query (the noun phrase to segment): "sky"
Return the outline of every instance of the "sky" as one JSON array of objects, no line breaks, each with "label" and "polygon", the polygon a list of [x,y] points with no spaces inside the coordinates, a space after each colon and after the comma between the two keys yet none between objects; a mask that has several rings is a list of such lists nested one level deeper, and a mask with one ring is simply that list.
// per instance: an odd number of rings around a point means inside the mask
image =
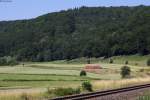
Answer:
[{"label": "sky", "polygon": [[0,0],[0,21],[14,20],[27,19],[38,17],[38,16],[52,12],[56,12],[62,10],[66,10],[70,8],[72,8],[84,6],[92,7],[103,6],[108,6],[106,7],[113,6],[129,6],[146,5],[150,6],[150,0]]}]

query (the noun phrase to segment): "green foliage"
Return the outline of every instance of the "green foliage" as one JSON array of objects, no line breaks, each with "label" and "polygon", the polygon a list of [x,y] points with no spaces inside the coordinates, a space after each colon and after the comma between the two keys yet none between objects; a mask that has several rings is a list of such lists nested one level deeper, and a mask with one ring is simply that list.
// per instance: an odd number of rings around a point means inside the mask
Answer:
[{"label": "green foliage", "polygon": [[147,66],[150,66],[150,57],[147,61]]},{"label": "green foliage", "polygon": [[113,59],[110,59],[109,62],[110,64],[114,63]]},{"label": "green foliage", "polygon": [[141,69],[138,71],[143,72],[144,72],[144,69]]},{"label": "green foliage", "polygon": [[91,64],[91,59],[89,57],[87,60],[87,64]]},{"label": "green foliage", "polygon": [[7,56],[9,57],[4,57],[0,58],[0,66],[4,66],[8,65],[13,66],[18,64],[18,63],[14,58]]},{"label": "green foliage", "polygon": [[123,55],[136,54],[138,53],[142,55],[149,54],[150,52],[150,33],[149,35],[150,30],[149,26],[150,26],[150,6],[138,6],[136,7],[84,7],[72,9],[70,10],[47,14],[34,19],[27,20],[11,21],[4,21],[0,22],[0,57],[2,57],[10,55],[17,58],[17,60],[22,61],[48,61],[64,59],[70,60],[76,58],[83,57],[101,57],[103,56],[108,57],[118,55]]},{"label": "green foliage", "polygon": [[18,64],[19,63],[15,60],[12,60],[7,63],[7,64],[11,66],[14,66]]},{"label": "green foliage", "polygon": [[126,66],[128,64],[130,63],[127,61],[125,61]]},{"label": "green foliage", "polygon": [[92,89],[92,84],[88,81],[86,81],[82,83],[82,87],[84,91],[85,90],[92,92],[90,91],[94,91]]},{"label": "green foliage", "polygon": [[0,58],[0,66],[8,65],[7,64],[7,63],[6,59],[2,58]]},{"label": "green foliage", "polygon": [[53,94],[57,96],[63,96],[76,94],[80,94],[81,90],[80,92],[80,88],[75,89],[71,88],[59,88],[52,90],[48,89],[48,93],[51,94]]},{"label": "green foliage", "polygon": [[139,63],[135,63],[136,67],[138,64]]},{"label": "green foliage", "polygon": [[29,96],[27,94],[23,93],[21,96],[21,100],[29,100]]},{"label": "green foliage", "polygon": [[131,71],[130,67],[126,66],[123,66],[121,69],[121,73],[120,73],[122,77],[122,78],[126,78],[130,76]]},{"label": "green foliage", "polygon": [[82,70],[80,73],[80,76],[86,76],[86,74],[87,76],[86,71]]}]

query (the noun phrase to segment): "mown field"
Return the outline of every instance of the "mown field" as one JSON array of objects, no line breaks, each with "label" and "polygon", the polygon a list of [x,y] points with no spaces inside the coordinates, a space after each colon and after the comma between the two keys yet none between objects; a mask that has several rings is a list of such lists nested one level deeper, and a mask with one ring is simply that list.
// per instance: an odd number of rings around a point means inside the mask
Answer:
[{"label": "mown field", "polygon": [[[22,89],[40,89],[38,90],[43,89],[52,88],[50,89],[61,87],[77,87],[81,86],[82,82],[88,80],[93,84],[94,91],[95,90],[101,90],[120,87],[124,86],[144,83],[150,82],[150,78],[146,78],[150,76],[150,67],[146,66],[146,62],[149,57],[150,56],[145,56],[134,55],[130,56],[120,56],[110,58],[113,59],[114,63],[112,64],[109,63],[109,59],[97,58],[91,58],[91,62],[94,63],[99,64],[102,68],[98,74],[96,73],[87,73],[87,77],[80,77],[80,72],[84,67],[86,64],[87,59],[84,58],[76,59],[70,61],[60,60],[62,61],[44,62],[28,62],[20,63],[20,65],[14,66],[1,66],[0,69],[0,95],[3,94],[4,96],[3,90],[7,90],[8,95],[9,90]],[[120,72],[120,68],[125,65],[124,62],[127,61],[127,59],[129,63],[128,65],[131,69],[131,79],[125,80],[121,78]]]}]

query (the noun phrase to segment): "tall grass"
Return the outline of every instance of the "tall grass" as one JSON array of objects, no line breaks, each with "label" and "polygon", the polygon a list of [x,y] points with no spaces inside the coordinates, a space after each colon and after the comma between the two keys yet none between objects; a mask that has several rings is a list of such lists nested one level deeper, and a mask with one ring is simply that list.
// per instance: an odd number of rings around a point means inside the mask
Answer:
[{"label": "tall grass", "polygon": [[1,92],[0,96],[0,100],[43,100],[45,98],[43,93],[35,93],[37,92],[33,93],[34,92],[30,93],[21,93],[23,92],[19,93],[15,92],[17,93],[13,93],[9,94],[11,93],[6,94],[8,93],[2,94]]},{"label": "tall grass", "polygon": [[[150,77],[145,77],[147,78],[135,78],[131,79],[115,80],[100,80],[94,81],[92,82],[93,90],[96,91],[104,90],[113,89],[125,87],[137,85],[143,84],[150,83]],[[41,98],[43,99],[48,96],[45,96],[46,91],[44,92],[43,92],[36,90],[31,90],[33,89],[29,90],[30,92],[19,91],[18,93],[18,91],[10,92],[11,91],[7,92],[0,92],[0,100],[40,100]],[[49,97],[48,95],[49,99],[51,97],[49,93]]]},{"label": "tall grass", "polygon": [[131,86],[143,84],[150,83],[150,77],[145,77],[147,78],[136,78],[130,79],[116,80],[105,80],[95,81],[93,82],[93,86],[94,90],[105,90],[119,88]]}]

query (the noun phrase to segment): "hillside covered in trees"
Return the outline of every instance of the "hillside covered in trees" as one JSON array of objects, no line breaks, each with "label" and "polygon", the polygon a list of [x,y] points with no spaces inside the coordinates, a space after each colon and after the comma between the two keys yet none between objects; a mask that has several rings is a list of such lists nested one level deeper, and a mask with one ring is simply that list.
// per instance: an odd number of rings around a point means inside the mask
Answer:
[{"label": "hillside covered in trees", "polygon": [[48,61],[60,59],[71,59],[81,57],[100,57],[104,56],[107,57],[117,55],[125,55],[134,54],[138,53],[142,55],[149,54],[150,52],[150,6],[139,6],[135,7],[84,7],[72,9],[66,10],[68,11],[63,11],[52,13],[47,14],[33,19],[28,20],[8,21],[0,21],[0,57],[9,56],[15,57],[16,59],[20,61],[24,60],[29,61]]}]

